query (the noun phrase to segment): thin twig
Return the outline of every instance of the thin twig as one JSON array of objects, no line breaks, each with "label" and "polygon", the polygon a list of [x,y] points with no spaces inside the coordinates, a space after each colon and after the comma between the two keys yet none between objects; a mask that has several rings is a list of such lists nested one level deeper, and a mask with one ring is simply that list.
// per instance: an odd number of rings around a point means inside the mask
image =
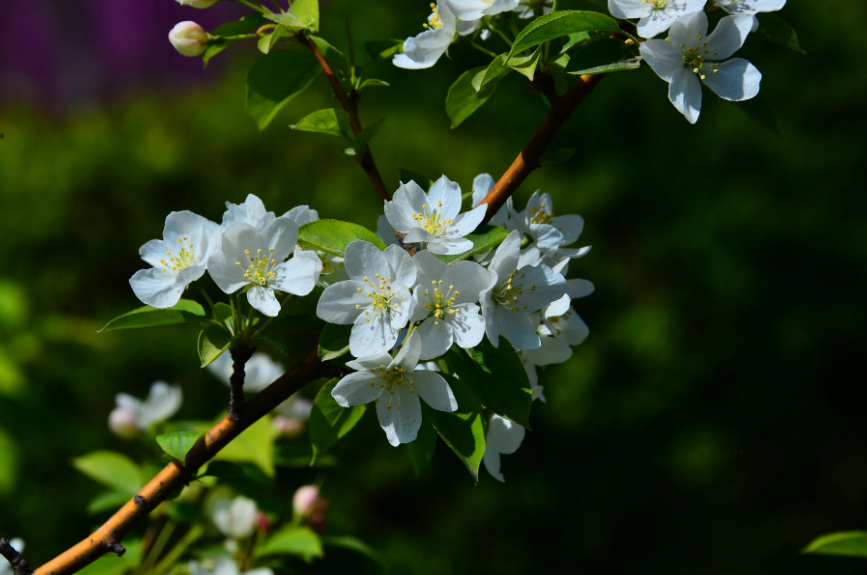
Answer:
[{"label": "thin twig", "polygon": [[161,471],[99,529],[76,545],[37,569],[33,575],[70,575],[95,561],[109,550],[107,546],[111,543],[117,543],[130,532],[132,528],[168,497],[192,480],[200,467],[212,458],[224,447],[246,429],[311,381],[328,375],[331,369],[329,364],[320,362],[315,347],[301,362],[252,399],[238,420],[232,420],[228,415],[197,442],[187,455],[185,466],[176,460],[169,464]]},{"label": "thin twig", "polygon": [[13,568],[16,575],[29,575],[32,573],[29,562],[25,560],[19,552],[11,546],[10,541],[4,538],[0,538],[0,553]]}]

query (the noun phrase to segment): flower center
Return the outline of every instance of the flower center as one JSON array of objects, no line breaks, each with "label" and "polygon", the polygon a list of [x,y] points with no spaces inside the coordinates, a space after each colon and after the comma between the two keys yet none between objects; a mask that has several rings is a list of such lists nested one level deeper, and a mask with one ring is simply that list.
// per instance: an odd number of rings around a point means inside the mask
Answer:
[{"label": "flower center", "polygon": [[[513,311],[519,311],[527,308],[527,304],[519,304],[519,298],[523,293],[523,286],[519,283],[515,283],[515,277],[518,276],[518,282],[524,278],[524,274],[515,269],[508,277],[505,283],[500,286],[493,296],[494,301]],[[536,287],[534,284],[530,286],[531,291],[535,291]]]},{"label": "flower center", "polygon": [[[453,223],[452,219],[441,218],[441,214],[436,209],[428,213],[428,208],[427,204],[423,204],[423,211],[416,214],[412,214],[413,219],[417,222],[434,237],[440,237],[448,228]],[[442,207],[442,203],[440,200],[437,207]]]},{"label": "flower center", "polygon": [[546,204],[542,203],[539,208],[533,207],[530,209],[532,216],[531,223],[541,224],[545,223],[553,217],[554,215],[553,211],[545,211]]},{"label": "flower center", "polygon": [[159,261],[164,265],[162,272],[170,271],[175,274],[188,267],[196,265],[194,252],[192,252],[193,244],[183,245],[190,239],[186,236],[178,239],[179,247],[178,252],[176,257],[172,255],[174,253],[170,250],[166,250],[166,255],[170,257],[168,261],[164,258]]},{"label": "flower center", "polygon": [[642,0],[642,4],[650,4],[653,11],[660,11],[665,10],[668,0]]},{"label": "flower center", "polygon": [[[277,263],[277,260],[271,258],[271,254],[274,252],[274,248],[268,248],[268,254],[263,255],[263,249],[257,249],[255,256],[251,255],[251,251],[246,249],[244,251],[249,260],[249,264],[246,267],[244,277],[254,283],[264,286],[267,285],[269,279],[277,275],[272,270]],[[242,262],[238,261],[235,265],[243,266]]]},{"label": "flower center", "polygon": [[[702,73],[702,69],[705,64],[705,59],[711,56],[707,41],[692,47],[687,48],[684,42],[680,45],[683,55],[684,68],[689,68],[703,80],[707,77]],[[713,73],[718,73],[719,64],[707,62],[708,66],[712,69]],[[696,34],[697,40],[702,41],[702,35]],[[718,52],[714,50],[713,57],[717,56]]]},{"label": "flower center", "polygon": [[454,291],[455,285],[448,285],[448,291],[444,293],[441,288],[442,280],[432,280],[433,291],[432,296],[429,290],[423,291],[423,296],[429,298],[429,303],[425,304],[425,309],[429,309],[434,318],[440,319],[444,318],[446,314],[453,315],[460,312],[460,310],[451,308],[454,304],[456,296],[459,296],[459,291]]},{"label": "flower center", "polygon": [[410,393],[414,393],[413,387],[414,383],[405,370],[399,366],[389,369],[385,365],[381,365],[377,368],[370,368],[372,375],[376,379],[369,382],[371,387],[379,386],[380,390],[379,396],[374,398],[374,402],[378,402],[383,393],[388,392],[388,402],[387,409],[392,409],[394,401],[396,405],[396,409],[401,410],[400,397],[398,393],[396,402],[394,400],[395,392],[399,387],[405,387],[409,386]]},{"label": "flower center", "polygon": [[432,14],[428,18],[428,23],[422,25],[424,28],[434,30],[442,28],[444,25],[440,17],[436,4],[432,3],[431,2],[430,6],[432,10]]},{"label": "flower center", "polygon": [[[391,285],[392,278],[386,278],[377,273],[375,276],[375,281],[370,281],[369,276],[364,276],[363,280],[368,283],[372,289],[367,293],[367,297],[371,299],[371,305],[365,307],[364,315],[371,316],[370,308],[373,308],[373,316],[378,316],[381,312],[385,314],[389,314],[394,310],[399,309],[399,304],[393,304],[391,303],[396,294]],[[361,309],[361,305],[357,304],[355,309]],[[365,322],[370,322],[372,318],[368,317]],[[362,289],[358,288],[357,292],[361,293]],[[377,288],[377,283],[381,284]]]}]

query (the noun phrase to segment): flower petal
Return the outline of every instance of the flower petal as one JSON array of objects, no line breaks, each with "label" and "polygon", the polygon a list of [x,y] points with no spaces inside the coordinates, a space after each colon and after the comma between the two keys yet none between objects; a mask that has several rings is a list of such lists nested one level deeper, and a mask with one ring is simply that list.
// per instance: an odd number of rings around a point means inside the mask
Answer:
[{"label": "flower petal", "polygon": [[272,272],[276,274],[269,282],[269,286],[280,291],[296,295],[303,296],[308,294],[312,291],[316,284],[316,264],[310,257],[300,257],[298,258],[293,258],[274,267]]},{"label": "flower petal", "polygon": [[391,283],[409,288],[413,287],[415,284],[417,273],[416,265],[407,251],[400,247],[395,245],[385,248],[384,255],[391,269],[394,273],[386,276],[391,279]]},{"label": "flower petal", "polygon": [[589,328],[580,316],[574,313],[567,318],[562,318],[555,327],[555,335],[562,337],[569,345],[574,346],[580,345],[589,335]]},{"label": "flower petal", "polygon": [[183,398],[182,389],[177,386],[172,386],[164,382],[158,381],[151,386],[147,400],[140,405],[140,410],[138,422],[143,430],[148,428],[155,423],[162,422],[167,420],[177,413],[181,406]]},{"label": "flower petal", "polygon": [[247,291],[247,300],[252,307],[265,315],[271,317],[275,317],[279,314],[281,307],[276,297],[272,288],[264,286],[256,286]]},{"label": "flower petal", "polygon": [[584,221],[582,217],[578,215],[555,216],[548,222],[563,235],[562,245],[568,245],[577,241],[584,228]]},{"label": "flower petal", "polygon": [[489,424],[486,442],[486,448],[502,454],[511,454],[515,453],[522,443],[526,432],[525,428],[518,424],[496,415],[493,415]]},{"label": "flower petal", "polygon": [[445,320],[451,330],[454,342],[461,348],[465,348],[474,347],[480,343],[485,334],[486,321],[484,317],[479,314],[480,308],[474,304],[468,303],[455,306],[456,314],[447,314]]},{"label": "flower petal", "polygon": [[435,211],[439,213],[442,219],[453,219],[457,217],[460,212],[462,196],[460,186],[456,183],[450,180],[444,175],[443,175],[433,183],[428,193],[428,212]]},{"label": "flower petal", "polygon": [[485,268],[473,262],[467,261],[460,261],[454,263],[444,271],[441,277],[443,287],[439,288],[444,292],[457,292],[455,299],[455,304],[476,303],[479,299],[479,293],[492,286],[492,277]]},{"label": "flower petal", "polygon": [[641,43],[639,50],[642,56],[651,68],[659,77],[668,82],[683,71],[683,57],[681,52],[669,41],[652,39]]},{"label": "flower petal", "polygon": [[378,417],[380,425],[385,432],[390,445],[397,446],[403,443],[408,443],[416,439],[421,423],[422,416],[419,399],[416,393],[409,393],[409,390],[399,385],[393,395],[383,393],[376,404]]},{"label": "flower petal", "polygon": [[491,175],[486,173],[484,173],[476,176],[473,181],[472,202],[474,207],[479,205],[480,202],[488,195],[490,191],[495,186],[495,181]]},{"label": "flower petal", "polygon": [[565,314],[569,311],[571,302],[570,296],[567,294],[556,300],[544,308],[544,317],[548,318],[561,316]]},{"label": "flower petal", "polygon": [[351,280],[362,281],[365,276],[372,278],[378,274],[383,277],[390,277],[390,271],[388,262],[383,253],[375,245],[363,240],[355,240],[348,245],[345,251],[345,266]]},{"label": "flower petal", "polygon": [[584,279],[567,279],[567,285],[569,290],[568,294],[570,298],[575,299],[582,298],[590,295],[595,291],[595,287],[593,283]]},{"label": "flower petal", "polygon": [[674,47],[684,43],[686,47],[694,46],[697,39],[696,35],[700,35],[703,38],[707,37],[708,23],[707,15],[699,7],[698,10],[679,18],[671,27],[669,33],[672,46],[680,55],[680,51]]},{"label": "flower petal", "polygon": [[669,91],[669,98],[671,102],[686,118],[689,122],[694,124],[697,120],[700,113],[702,96],[701,89],[701,83],[694,73],[685,69],[681,69],[680,73],[673,78],[670,84]]},{"label": "flower petal", "polygon": [[379,215],[377,221],[377,225],[376,234],[387,246],[392,245],[400,245],[395,234],[392,226],[385,215]]},{"label": "flower petal", "polygon": [[504,310],[501,306],[497,314],[500,328],[506,339],[518,350],[523,350],[538,349],[541,344],[540,339],[535,330],[527,315],[519,311]]},{"label": "flower petal", "polygon": [[432,371],[417,371],[412,374],[413,383],[415,391],[428,406],[439,411],[452,412],[457,411],[458,405],[453,393],[446,381],[440,374]]},{"label": "flower petal", "polygon": [[723,99],[731,101],[739,101],[751,99],[759,93],[762,75],[754,65],[742,58],[736,58],[720,64],[710,72],[705,66],[702,70],[705,76],[703,82]]},{"label": "flower petal", "polygon": [[482,204],[467,212],[461,214],[454,217],[454,223],[450,225],[446,233],[446,237],[450,238],[461,237],[473,232],[481,223],[485,216],[488,206],[487,204]]},{"label": "flower petal", "polygon": [[717,60],[723,60],[730,57],[734,52],[741,48],[752,29],[753,19],[751,16],[726,16],[720,20],[713,32],[706,39],[708,45],[707,49],[714,54],[708,59]]},{"label": "flower petal", "polygon": [[610,12],[614,17],[623,19],[628,18],[642,18],[647,14],[650,7],[644,0],[608,0],[608,7]]},{"label": "flower petal", "polygon": [[520,253],[521,235],[518,231],[513,231],[506,237],[497,249],[488,269],[496,273],[499,278],[503,281],[517,268],[518,261]]},{"label": "flower petal", "polygon": [[327,287],[321,296],[317,304],[317,316],[327,322],[344,325],[351,324],[363,313],[363,309],[371,305],[370,300],[366,295],[365,289],[367,285],[362,282],[351,280],[337,283]]},{"label": "flower petal", "polygon": [[353,356],[358,357],[376,354],[389,350],[397,342],[398,330],[389,325],[388,316],[382,313],[376,314],[372,312],[368,315],[361,313],[354,323],[350,337],[350,352]]},{"label": "flower petal", "polygon": [[298,224],[292,219],[285,217],[279,217],[265,227],[261,233],[261,241],[263,245],[255,247],[274,249],[271,257],[279,261],[285,260],[293,251],[298,239]]},{"label": "flower petal", "polygon": [[365,404],[371,402],[380,392],[379,382],[374,374],[369,371],[360,371],[347,375],[341,379],[332,391],[332,396],[339,405],[343,407],[348,407]]},{"label": "flower petal", "polygon": [[521,353],[527,361],[535,365],[543,366],[562,363],[571,358],[572,354],[572,349],[568,343],[563,339],[555,337],[540,337],[540,347],[537,349],[526,349]]},{"label": "flower petal", "polygon": [[158,308],[168,308],[178,303],[186,285],[178,281],[175,275],[157,268],[151,268],[147,270],[140,270],[131,277],[129,282],[136,296],[145,304]]},{"label": "flower petal", "polygon": [[458,255],[469,251],[474,246],[473,242],[464,238],[441,238],[434,242],[429,242],[427,248],[430,252],[440,255]]},{"label": "flower petal", "polygon": [[433,242],[438,241],[436,237],[431,234],[426,230],[420,227],[414,227],[408,231],[403,239],[404,243]]},{"label": "flower petal", "polygon": [[165,265],[161,262],[166,259],[166,253],[171,246],[167,246],[163,240],[151,240],[142,245],[139,250],[139,254],[142,259],[153,267],[162,269]]},{"label": "flower petal", "polygon": [[417,332],[421,339],[421,352],[420,359],[425,360],[433,359],[445,354],[453,342],[453,335],[449,325],[445,319],[433,317],[429,317],[418,327]]},{"label": "flower petal", "polygon": [[422,346],[421,338],[417,335],[414,332],[400,349],[395,357],[390,363],[388,368],[400,367],[410,373],[412,373],[418,363],[421,352]]},{"label": "flower petal", "polygon": [[566,292],[568,288],[565,279],[547,266],[543,265],[536,267],[529,267],[521,268],[513,280],[513,286],[520,286],[520,293],[517,297],[519,301],[516,305],[520,307],[523,313],[532,313],[561,298]]}]

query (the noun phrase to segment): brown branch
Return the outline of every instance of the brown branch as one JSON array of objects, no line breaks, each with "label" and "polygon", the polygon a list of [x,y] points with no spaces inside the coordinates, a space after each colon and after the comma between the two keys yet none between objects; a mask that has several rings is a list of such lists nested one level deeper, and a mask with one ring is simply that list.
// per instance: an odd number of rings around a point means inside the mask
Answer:
[{"label": "brown branch", "polygon": [[539,167],[542,155],[560,128],[576,108],[601,80],[605,75],[583,75],[551,108],[531,138],[509,168],[481,202],[489,206],[483,224],[491,219],[532,171]]},{"label": "brown branch", "polygon": [[229,418],[237,421],[244,409],[245,405],[244,394],[243,390],[245,377],[245,365],[252,356],[255,349],[244,346],[237,346],[230,351],[233,362],[233,370],[230,380],[230,400],[228,410],[228,414]]},{"label": "brown branch", "polygon": [[236,421],[227,415],[201,439],[197,442],[187,455],[185,466],[176,460],[169,464],[161,471],[99,529],[76,545],[37,569],[33,575],[69,575],[90,564],[109,551],[117,551],[121,540],[130,532],[133,527],[169,496],[192,480],[200,467],[212,458],[224,447],[241,433],[309,382],[329,374],[330,366],[319,361],[318,351],[315,347],[301,362],[253,398]]},{"label": "brown branch", "polygon": [[[302,33],[298,31],[297,36],[299,40],[310,48],[332,86],[334,93],[349,116],[351,129],[356,136],[363,130],[358,116],[357,107],[359,96],[355,89],[348,97],[329,63],[313,41]],[[369,177],[379,197],[383,202],[390,199],[390,195],[387,190],[367,144],[363,151],[356,156],[356,160]]]},{"label": "brown branch", "polygon": [[13,568],[16,575],[28,575],[32,573],[29,562],[25,560],[23,556],[18,551],[12,547],[9,540],[0,537],[0,553]]}]

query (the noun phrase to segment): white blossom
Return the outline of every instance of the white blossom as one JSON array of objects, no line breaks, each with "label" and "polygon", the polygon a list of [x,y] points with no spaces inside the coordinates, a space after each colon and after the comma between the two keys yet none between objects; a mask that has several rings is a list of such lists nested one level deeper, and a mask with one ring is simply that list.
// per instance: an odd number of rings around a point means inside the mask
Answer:
[{"label": "white blossom", "polygon": [[310,293],[315,285],[316,264],[308,257],[296,257],[286,261],[297,241],[298,227],[294,220],[280,216],[260,230],[245,223],[236,224],[223,234],[221,251],[216,252],[209,261],[209,273],[223,292],[230,294],[247,287],[247,299],[251,306],[267,316],[276,317],[281,307],[274,294],[274,290],[302,296]]},{"label": "white blossom", "polygon": [[408,253],[400,247],[391,245],[383,253],[371,243],[357,239],[348,245],[345,252],[346,268],[350,280],[336,283],[325,289],[317,305],[317,316],[330,323],[346,325],[353,324],[350,339],[350,352],[356,357],[379,354],[391,348],[397,340],[399,332],[409,321],[412,300],[409,290],[416,283],[416,267]]},{"label": "white blossom", "polygon": [[135,294],[143,303],[159,308],[168,308],[178,303],[186,287],[205,273],[208,260],[219,249],[220,243],[219,225],[189,211],[171,212],[166,219],[162,240],[150,240],[140,248],[139,253],[142,259],[153,267],[146,270],[140,270],[131,277],[129,282]]},{"label": "white blossom", "polygon": [[[236,225],[241,224],[246,224],[258,230],[262,230],[276,219],[274,212],[266,210],[263,201],[253,194],[248,194],[245,200],[242,204],[233,204],[227,201],[226,204],[227,209],[224,213],[220,227],[224,233]],[[285,216],[287,216],[294,211],[290,210]],[[299,206],[299,208],[303,208],[307,206]]]},{"label": "white blossom", "polygon": [[320,220],[318,212],[314,209],[310,209],[308,205],[300,205],[291,209],[282,216],[295,220],[299,227],[305,224]]},{"label": "white blossom", "polygon": [[207,48],[208,34],[199,24],[191,21],[184,21],[175,25],[170,32],[168,38],[175,49],[182,55],[189,57],[196,57],[202,55]]},{"label": "white blossom", "polygon": [[406,243],[425,242],[429,251],[442,255],[457,255],[472,249],[473,243],[463,237],[475,230],[481,222],[486,212],[487,205],[480,206],[460,215],[462,197],[459,185],[443,176],[434,182],[427,194],[414,180],[402,185],[394,194],[393,201],[385,202],[385,214],[389,222],[396,231],[406,234],[402,241]]},{"label": "white blossom", "polygon": [[478,20],[486,16],[491,16],[502,12],[511,11],[519,6],[519,0],[446,0],[451,11],[458,20],[467,21],[473,21]]},{"label": "white blossom", "polygon": [[419,397],[430,407],[439,411],[454,412],[458,406],[451,389],[441,375],[432,371],[416,369],[421,351],[421,338],[414,332],[393,359],[388,353],[365,356],[345,364],[356,371],[341,379],[331,393],[339,405],[347,407],[375,402],[380,425],[386,433],[389,443],[394,446],[415,440],[421,423],[422,415]]},{"label": "white blossom", "polygon": [[[244,389],[251,392],[258,392],[264,389],[285,373],[284,366],[274,361],[266,353],[256,352],[252,356],[245,365],[245,376]],[[225,352],[207,366],[208,370],[225,384],[229,386],[231,376],[233,372],[233,359],[230,352]]]},{"label": "white blossom", "polygon": [[701,82],[707,86],[723,99],[734,101],[748,100],[758,94],[762,76],[758,69],[745,59],[735,58],[723,62],[742,46],[752,26],[750,19],[730,16],[722,18],[712,34],[707,35],[708,19],[703,11],[677,21],[670,29],[670,41],[658,40],[649,40],[641,44],[640,53],[657,75],[669,83],[669,100],[692,123],[696,122],[700,114],[702,96]]},{"label": "white blossom", "polygon": [[481,265],[467,261],[456,261],[450,266],[425,249],[412,258],[418,270],[417,282],[413,290],[413,306],[410,321],[415,322],[424,320],[416,331],[421,338],[421,359],[426,360],[442,356],[454,343],[463,348],[475,347],[485,335],[485,319],[479,314],[480,308],[476,305],[481,291],[491,286],[492,277]]},{"label": "white blossom", "polygon": [[[529,19],[535,17],[535,13],[531,5],[521,3],[512,10],[519,13],[518,17],[522,19]],[[543,6],[543,15],[551,13],[553,10],[553,1],[546,0]]]},{"label": "white blossom", "polygon": [[707,0],[608,0],[609,11],[617,18],[640,18],[637,27],[638,34],[645,38],[652,38],[670,28],[677,19],[703,10]]},{"label": "white blossom", "polygon": [[432,67],[446,51],[453,40],[456,32],[456,19],[448,7],[446,0],[438,0],[437,4],[431,4],[432,13],[428,18],[428,22],[423,25],[426,30],[414,37],[408,38],[403,45],[404,53],[395,55],[392,62],[395,66],[407,69],[422,69]]},{"label": "white blossom", "polygon": [[780,10],[786,5],[786,0],[714,0],[715,5],[719,7],[730,15],[748,18],[751,22],[751,32],[755,32],[759,26],[759,22],[756,16],[757,13],[766,12],[771,12]]},{"label": "white blossom", "polygon": [[487,335],[493,345],[498,346],[501,333],[517,350],[537,349],[541,346],[541,341],[528,315],[539,310],[546,305],[562,297],[568,289],[565,278],[545,265],[520,265],[520,251],[521,235],[516,231],[512,231],[498,248],[488,268],[493,277],[493,285],[479,294],[485,318]]},{"label": "white blossom", "polygon": [[[484,173],[475,177],[473,181],[472,196],[472,202],[474,207],[479,206],[481,202],[490,192],[493,188],[496,182],[490,174]],[[509,210],[506,206],[502,206],[498,212],[488,221],[489,225],[504,227],[506,226],[510,216]]]},{"label": "white blossom", "polygon": [[379,215],[377,221],[376,235],[388,246],[395,245],[401,245],[390,223],[385,215]]},{"label": "white blossom", "polygon": [[505,481],[500,469],[500,455],[514,453],[520,446],[525,436],[526,430],[520,425],[496,415],[493,415],[489,423],[486,439],[486,446],[483,461],[486,469],[494,478],[501,482]]},{"label": "white blossom", "polygon": [[507,223],[509,228],[531,237],[535,243],[528,247],[529,252],[525,257],[531,262],[535,257],[532,250],[538,250],[540,255],[539,259],[551,265],[565,257],[575,259],[582,257],[590,251],[590,246],[579,248],[563,248],[577,241],[584,227],[583,217],[576,215],[557,216],[554,212],[553,201],[548,193],[541,194],[538,189],[530,198],[525,209],[519,213],[515,208],[511,197],[507,203],[511,218]]},{"label": "white blossom", "polygon": [[[173,386],[161,381],[152,383],[147,400],[143,401],[122,392],[116,396],[116,408],[110,417],[110,423],[115,422],[111,429],[122,436],[129,436],[124,434],[117,422],[122,421],[127,422],[132,421],[138,431],[145,431],[154,425],[164,422],[176,414],[182,403],[183,395],[180,386]],[[130,431],[127,424],[126,431]]]},{"label": "white blossom", "polygon": [[[200,561],[189,561],[187,565],[191,575],[241,575],[238,566],[232,558],[222,557],[218,559],[204,559]],[[259,568],[244,573],[243,575],[273,575],[273,571],[269,568]]]},{"label": "white blossom", "polygon": [[238,540],[251,536],[255,529],[258,510],[256,502],[251,499],[241,496],[231,499],[223,497],[214,500],[209,509],[211,519],[217,528],[227,537]]}]

